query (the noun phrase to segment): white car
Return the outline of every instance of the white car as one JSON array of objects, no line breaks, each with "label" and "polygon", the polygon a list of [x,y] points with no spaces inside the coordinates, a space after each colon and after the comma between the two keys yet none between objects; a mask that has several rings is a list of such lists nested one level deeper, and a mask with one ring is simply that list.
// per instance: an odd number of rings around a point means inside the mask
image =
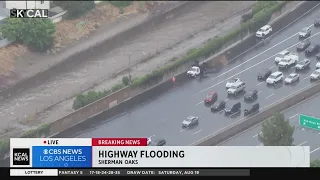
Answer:
[{"label": "white car", "polygon": [[316,67],[316,69],[320,69],[320,62],[317,62]]},{"label": "white car", "polygon": [[228,95],[235,95],[239,92],[243,90],[244,90],[245,86],[245,83],[240,81],[241,82],[238,82],[232,85],[227,91]]},{"label": "white car", "polygon": [[311,35],[311,29],[308,27],[306,27],[302,29],[298,34],[300,38],[305,38]]},{"label": "white car", "polygon": [[285,50],[280,52],[276,55],[275,60],[275,62],[278,63],[287,55],[291,54],[290,53],[288,50]]},{"label": "white car", "polygon": [[268,35],[272,32],[272,27],[270,25],[266,25],[262,27],[256,32],[256,37],[260,38],[264,37]]},{"label": "white car", "polygon": [[285,82],[286,84],[290,84],[296,82],[298,79],[299,81],[300,75],[296,73],[292,73],[290,74],[289,75],[289,76],[285,78]]},{"label": "white car", "polygon": [[302,70],[307,68],[310,67],[311,61],[309,59],[305,59],[303,60],[298,62],[295,67],[297,71],[298,70]]},{"label": "white car", "polygon": [[200,73],[200,68],[195,66],[191,67],[187,72],[187,76],[191,77],[195,77],[199,75]]},{"label": "white car", "polygon": [[188,127],[198,123],[199,119],[199,117],[191,116],[190,116],[186,118],[187,119],[183,121],[182,124],[183,127]]},{"label": "white car", "polygon": [[241,81],[240,80],[239,78],[235,78],[233,79],[232,79],[228,81],[227,80],[226,87],[227,88],[229,88],[235,84]]},{"label": "white car", "polygon": [[318,80],[320,77],[320,69],[315,70],[310,76],[310,79],[313,80]]},{"label": "white car", "polygon": [[151,138],[147,138],[147,145],[150,145],[152,141]]},{"label": "white car", "polygon": [[283,80],[283,73],[278,71],[273,73],[267,78],[266,82],[269,84],[274,84],[278,82]]},{"label": "white car", "polygon": [[288,68],[290,66],[294,65],[298,62],[299,58],[299,56],[297,54],[291,53],[290,54],[285,56],[278,64],[279,67],[282,68]]}]

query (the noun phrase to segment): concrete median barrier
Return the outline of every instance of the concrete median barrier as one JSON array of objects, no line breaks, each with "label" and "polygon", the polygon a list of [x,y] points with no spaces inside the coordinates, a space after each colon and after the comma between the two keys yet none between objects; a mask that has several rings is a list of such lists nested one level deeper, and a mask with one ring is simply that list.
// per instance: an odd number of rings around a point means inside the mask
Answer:
[{"label": "concrete median barrier", "polygon": [[217,145],[222,142],[230,138],[259,123],[260,123],[269,118],[276,112],[282,111],[320,92],[320,82],[310,85],[301,90],[279,100],[270,106],[263,109],[261,109],[259,113],[250,117],[244,118],[212,134],[206,137],[202,140],[192,145],[203,146],[212,146]]}]

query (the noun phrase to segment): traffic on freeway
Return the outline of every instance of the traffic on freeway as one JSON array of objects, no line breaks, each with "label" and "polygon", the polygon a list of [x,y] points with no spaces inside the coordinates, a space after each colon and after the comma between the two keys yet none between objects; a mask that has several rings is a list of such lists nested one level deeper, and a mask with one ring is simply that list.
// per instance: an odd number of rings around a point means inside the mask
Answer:
[{"label": "traffic on freeway", "polygon": [[[304,52],[297,51],[296,46],[304,39],[300,39],[298,34],[303,28],[308,27],[312,30],[309,38],[312,45],[320,41],[320,29],[316,28],[313,24],[319,13],[319,9],[304,17],[300,18],[294,23],[280,32],[272,32],[271,36],[265,40],[264,44],[250,49],[246,53],[227,64],[220,72],[211,74],[206,78],[201,79],[197,78],[190,78],[190,82],[184,84],[180,86],[175,86],[166,93],[159,95],[155,95],[153,99],[138,105],[133,109],[116,117],[107,120],[100,124],[96,124],[89,128],[74,135],[76,137],[150,137],[151,141],[154,137],[166,139],[167,145],[192,145],[207,136],[230,125],[231,124],[242,119],[244,110],[249,104],[258,103],[261,109],[271,105],[287,96],[308,86],[314,82],[310,80],[310,75],[316,68],[317,61],[315,55],[308,57],[310,61],[310,67],[303,70],[297,71],[299,75],[299,80],[291,84],[285,84],[284,79],[291,73],[296,72],[294,66],[287,67],[280,70],[275,62],[275,56],[280,52],[284,50],[295,53],[299,56],[299,60],[303,60],[306,58]],[[204,104],[204,100],[211,91],[217,94],[217,101],[226,101],[226,107],[239,103],[241,104],[240,113],[225,115],[223,110],[216,112],[211,112],[210,107]],[[283,80],[278,82],[273,85],[269,85],[264,81],[257,81],[258,74],[267,70],[274,72],[279,71],[283,73]],[[227,95],[226,84],[234,78],[239,78],[240,81],[245,83],[244,89],[235,95]],[[182,122],[190,116],[199,117],[199,122],[187,127],[182,127]],[[257,90],[257,97],[250,101],[244,101],[245,91]]]},{"label": "traffic on freeway", "polygon": [[[320,140],[316,140],[320,138],[320,131],[310,129],[299,126],[299,114],[301,113],[315,117],[320,117],[320,112],[318,107],[320,100],[320,94],[307,99],[300,103],[284,111],[283,113],[290,122],[290,124],[296,128],[293,136],[294,138],[294,144],[304,146],[310,146],[310,151],[311,159],[320,159]],[[219,144],[219,146],[260,146],[261,144],[258,139],[258,135],[261,131],[261,123],[233,137],[226,141]]]}]

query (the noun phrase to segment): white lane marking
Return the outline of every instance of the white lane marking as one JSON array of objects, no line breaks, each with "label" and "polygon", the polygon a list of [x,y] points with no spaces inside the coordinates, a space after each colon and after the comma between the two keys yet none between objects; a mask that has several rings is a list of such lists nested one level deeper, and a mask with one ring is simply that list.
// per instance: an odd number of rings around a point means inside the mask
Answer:
[{"label": "white lane marking", "polygon": [[263,84],[264,82],[263,80],[261,83],[260,81],[257,85],[257,86]]},{"label": "white lane marking", "polygon": [[[229,127],[232,126],[237,123],[244,120],[246,118],[242,118],[240,119],[235,121],[226,126],[221,128],[216,131],[209,134],[210,135],[205,136],[194,142],[188,145],[189,146],[191,146],[211,136],[216,133]],[[307,88],[311,86],[313,86],[313,84],[310,84],[306,86],[286,96],[285,96],[278,100],[268,105],[264,108],[262,108],[262,110],[265,109],[270,106],[281,101],[286,98],[293,95],[294,94],[301,91],[302,90]],[[264,121],[261,122],[252,127],[247,129],[247,130],[241,132],[222,142],[218,144],[217,145],[221,144],[229,140],[246,132],[262,124]],[[282,112],[282,113],[287,111],[299,105],[320,94],[320,92],[298,103],[293,106],[290,107],[283,111]]]},{"label": "white lane marking", "polygon": [[274,94],[274,93],[270,95],[265,98],[266,99],[267,99],[273,96]]},{"label": "white lane marking", "polygon": [[258,136],[259,134],[260,133],[257,134],[253,136],[254,138]]},{"label": "white lane marking", "polygon": [[200,130],[198,131],[192,134],[194,135],[201,132],[203,130]]},{"label": "white lane marking", "polygon": [[203,101],[202,101],[198,103],[195,105],[197,106],[203,103]]},{"label": "white lane marking", "polygon": [[[258,62],[258,63],[255,64],[241,71],[240,72],[233,75],[228,78],[225,79],[211,86],[196,93],[194,94],[198,94],[206,91],[232,78],[239,75],[240,74],[260,64],[272,58],[278,54],[275,54],[271,56],[270,57]],[[294,44],[293,45],[283,49],[284,50],[280,50],[282,51],[293,47],[300,43],[300,42]],[[224,75],[231,70],[235,69],[233,68],[224,73],[212,79],[212,80],[217,78],[223,75]],[[246,62],[255,58],[261,54],[261,53],[253,57],[246,61]],[[313,35],[306,39],[310,39],[310,38],[315,36],[319,34],[320,34],[320,32],[317,33]],[[274,48],[272,47],[268,49]],[[263,53],[267,51],[267,50],[263,52]],[[239,64],[241,65],[244,63]]]},{"label": "white lane marking", "polygon": [[273,66],[269,68],[270,70],[278,66],[273,65],[275,66]]},{"label": "white lane marking", "polygon": [[309,76],[306,77],[301,80],[305,80],[309,78]]},{"label": "white lane marking", "polygon": [[151,138],[155,136],[156,135],[153,135],[148,138]]},{"label": "white lane marking", "polygon": [[301,143],[297,146],[301,146],[307,142],[308,141],[305,141]]},{"label": "white lane marking", "polygon": [[319,150],[320,148],[320,147],[319,147],[315,149],[310,152],[310,154],[314,152]]},{"label": "white lane marking", "polygon": [[295,117],[299,115],[297,114],[294,115],[288,118],[291,119]]},{"label": "white lane marking", "polygon": [[179,131],[182,132],[186,130],[188,128],[183,128],[183,129]]},{"label": "white lane marking", "polygon": [[262,93],[262,91],[258,91],[258,94]]}]

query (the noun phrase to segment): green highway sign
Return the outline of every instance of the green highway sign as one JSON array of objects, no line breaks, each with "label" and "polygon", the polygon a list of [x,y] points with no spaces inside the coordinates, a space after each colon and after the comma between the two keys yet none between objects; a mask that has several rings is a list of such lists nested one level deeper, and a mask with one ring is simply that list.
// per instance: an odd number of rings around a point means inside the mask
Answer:
[{"label": "green highway sign", "polygon": [[315,117],[310,116],[302,114],[300,114],[299,117],[299,125],[304,127],[316,130],[319,130],[320,132],[320,119]]}]

